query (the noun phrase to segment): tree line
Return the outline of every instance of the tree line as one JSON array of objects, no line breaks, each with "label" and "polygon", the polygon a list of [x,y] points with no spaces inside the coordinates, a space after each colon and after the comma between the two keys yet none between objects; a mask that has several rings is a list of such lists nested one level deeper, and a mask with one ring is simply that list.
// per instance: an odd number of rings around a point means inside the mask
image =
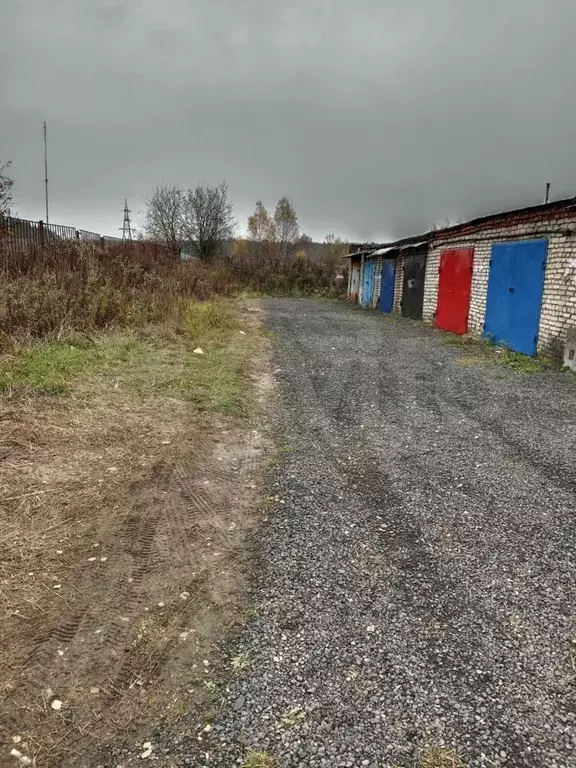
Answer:
[{"label": "tree line", "polygon": [[[261,200],[257,201],[254,211],[247,219],[247,238],[234,238],[236,222],[226,182],[215,185],[201,183],[194,189],[185,189],[176,184],[156,186],[146,198],[145,231],[146,236],[167,246],[176,257],[184,250],[191,249],[194,255],[204,261],[211,261],[229,252],[230,242],[234,241],[233,252],[246,256],[286,258],[290,256],[305,258],[312,241],[311,237],[301,233],[295,208],[287,196],[282,196],[277,203],[273,213],[269,213]],[[345,252],[344,244],[333,235],[327,235],[325,242],[325,256],[337,258]]]},{"label": "tree line", "polygon": [[[314,245],[310,237],[300,232],[298,217],[293,204],[287,196],[282,196],[276,205],[273,213],[269,213],[261,200],[257,201],[253,212],[247,219],[247,238],[235,238],[236,220],[227,184],[223,181],[217,184],[200,183],[193,189],[186,189],[176,184],[163,184],[155,187],[145,199],[144,235],[149,239],[165,245],[174,256],[179,258],[184,250],[189,250],[202,261],[209,262],[223,255],[234,255],[284,259],[288,257],[306,258]],[[11,163],[0,161],[0,215],[9,216],[13,202],[13,181],[8,174]],[[339,238],[328,234],[323,245],[322,259],[336,263],[346,248]]]}]

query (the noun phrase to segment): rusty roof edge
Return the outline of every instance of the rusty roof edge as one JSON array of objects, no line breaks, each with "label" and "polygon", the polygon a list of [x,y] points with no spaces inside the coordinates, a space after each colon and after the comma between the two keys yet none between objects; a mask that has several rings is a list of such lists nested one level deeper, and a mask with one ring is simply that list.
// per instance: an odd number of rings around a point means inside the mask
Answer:
[{"label": "rusty roof edge", "polygon": [[472,227],[476,227],[488,222],[500,220],[525,213],[535,213],[558,210],[564,208],[568,209],[576,207],[576,197],[572,197],[556,201],[535,205],[489,214],[462,222],[453,226],[430,231],[430,239],[435,239],[440,235],[444,237],[453,233],[457,234],[460,230]]},{"label": "rusty roof edge", "polygon": [[[433,232],[428,232],[421,234],[415,235],[403,238],[398,240],[383,244],[380,246],[380,250],[386,249],[387,250],[393,250],[401,248],[413,246],[414,247],[420,246],[428,243],[432,236]],[[375,251],[371,251],[372,254]]]},{"label": "rusty roof edge", "polygon": [[403,238],[398,240],[380,244],[371,244],[369,248],[346,255],[344,258],[366,254],[370,254],[379,249],[394,249],[425,244],[440,237],[444,238],[453,234],[458,234],[461,230],[476,227],[491,221],[497,221],[525,213],[537,213],[556,210],[576,208],[576,196],[551,202],[498,212],[474,218],[452,226],[440,229],[431,230],[426,233]]}]

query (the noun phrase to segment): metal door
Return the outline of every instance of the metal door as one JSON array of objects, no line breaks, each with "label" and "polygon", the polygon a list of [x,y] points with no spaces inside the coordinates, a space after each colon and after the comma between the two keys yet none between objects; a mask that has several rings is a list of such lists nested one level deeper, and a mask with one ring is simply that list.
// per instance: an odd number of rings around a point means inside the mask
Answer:
[{"label": "metal door", "polygon": [[406,317],[410,317],[416,319],[422,319],[424,292],[424,285],[426,258],[424,255],[412,255],[404,257],[404,264],[403,287],[401,305],[401,314]]},{"label": "metal door", "polygon": [[381,277],[381,284],[379,301],[378,308],[381,312],[391,313],[393,309],[395,284],[396,262],[394,259],[387,259],[383,261]]},{"label": "metal door", "polygon": [[349,298],[354,301],[356,301],[358,297],[359,286],[360,272],[359,267],[356,266],[351,269],[351,280]]},{"label": "metal door", "polygon": [[436,326],[456,334],[465,334],[468,329],[468,318],[471,289],[474,248],[456,249],[443,252],[440,259],[438,296],[435,322]]},{"label": "metal door", "polygon": [[547,255],[547,240],[535,240],[531,241],[498,244],[492,245],[484,331],[484,336],[515,351],[531,356],[536,355],[543,288]]},{"label": "metal door", "polygon": [[373,261],[367,261],[364,265],[364,270],[361,302],[363,307],[370,307],[372,303],[374,284],[375,271],[376,263]]}]

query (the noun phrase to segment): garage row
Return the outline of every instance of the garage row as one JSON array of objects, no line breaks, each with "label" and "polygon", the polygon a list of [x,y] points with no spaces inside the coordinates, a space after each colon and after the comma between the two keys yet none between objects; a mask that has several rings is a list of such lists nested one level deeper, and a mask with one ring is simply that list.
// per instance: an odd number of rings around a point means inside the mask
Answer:
[{"label": "garage row", "polygon": [[463,223],[385,244],[353,244],[347,257],[350,261],[348,298],[364,307],[426,321],[441,329],[457,334],[475,334],[524,354],[563,358],[566,364],[576,369],[576,198],[486,216]]}]

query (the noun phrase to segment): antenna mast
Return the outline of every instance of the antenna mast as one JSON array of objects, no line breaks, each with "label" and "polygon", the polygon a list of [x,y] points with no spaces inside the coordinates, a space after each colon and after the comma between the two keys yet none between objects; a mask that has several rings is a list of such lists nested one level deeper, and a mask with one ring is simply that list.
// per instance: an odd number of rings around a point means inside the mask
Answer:
[{"label": "antenna mast", "polygon": [[47,152],[47,125],[45,120],[43,123],[44,149],[44,156],[45,178],[45,222],[47,226],[49,223],[49,213],[48,190],[48,175]]}]

